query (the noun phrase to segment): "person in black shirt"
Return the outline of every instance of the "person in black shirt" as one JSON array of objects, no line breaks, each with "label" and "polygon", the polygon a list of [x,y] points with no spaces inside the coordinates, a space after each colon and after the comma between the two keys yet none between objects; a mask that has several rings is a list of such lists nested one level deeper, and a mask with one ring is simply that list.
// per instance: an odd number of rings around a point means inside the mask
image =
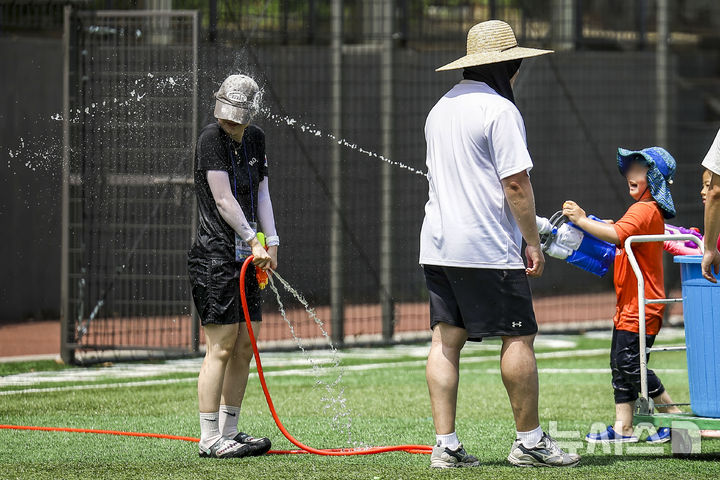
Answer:
[{"label": "person in black shirt", "polygon": [[[238,418],[248,378],[249,363],[253,354],[248,332],[243,320],[239,289],[240,268],[247,256],[254,255],[254,265],[265,270],[277,268],[277,250],[279,245],[269,191],[264,131],[249,123],[259,107],[260,91],[255,81],[244,75],[232,75],[225,80],[216,94],[215,116],[218,121],[203,128],[196,145],[194,181],[199,215],[196,239],[188,255],[188,266],[193,298],[204,329],[207,351],[198,377],[198,394],[201,430],[200,457],[230,458],[265,454],[270,448],[270,439],[255,438],[237,430]],[[247,270],[244,281],[254,333],[259,332],[262,315],[262,299],[254,268]],[[266,235],[268,247],[267,252],[257,239],[258,224]]]}]

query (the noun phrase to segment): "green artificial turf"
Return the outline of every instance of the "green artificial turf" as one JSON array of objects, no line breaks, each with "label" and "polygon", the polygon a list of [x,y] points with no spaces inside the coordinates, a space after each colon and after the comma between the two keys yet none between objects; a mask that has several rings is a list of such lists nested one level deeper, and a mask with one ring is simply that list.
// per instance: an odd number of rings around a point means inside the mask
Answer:
[{"label": "green artificial turf", "polygon": [[[590,451],[581,439],[589,430],[612,423],[614,409],[609,373],[604,371],[609,363],[607,351],[588,356],[581,351],[609,348],[609,340],[576,336],[563,338],[574,343],[578,355],[543,359],[543,355],[570,350],[538,345],[541,395],[540,410],[543,427],[562,441],[577,443],[583,461],[574,469],[518,469],[505,461],[514,437],[511,410],[498,371],[497,352],[492,341],[464,351],[459,395],[457,431],[467,450],[480,458],[482,467],[447,471],[430,471],[428,456],[402,453],[347,457],[324,457],[312,455],[278,455],[247,459],[221,460],[199,459],[195,442],[70,433],[0,430],[0,478],[45,479],[292,479],[313,478],[322,479],[523,478],[625,478],[680,479],[720,477],[720,440],[702,440],[703,453],[691,459],[673,458],[669,444],[649,451],[646,444]],[[382,357],[389,349],[378,349],[362,355],[343,354],[342,366],[390,363],[386,368],[345,370],[338,388],[329,391],[313,375],[269,376],[267,380],[279,415],[290,432],[303,442],[316,448],[405,444],[432,444],[434,437],[422,357],[413,356]],[[94,389],[0,395],[0,424],[102,429],[198,436],[195,372],[159,373],[147,378],[104,378],[0,387],[0,391],[97,384],[112,386]],[[266,405],[257,378],[251,378],[240,420],[241,429],[255,435],[270,436],[276,449],[295,448],[277,431]],[[684,352],[654,354],[651,362],[676,402],[688,402]],[[2,375],[56,368],[51,364],[0,364]],[[131,386],[116,384],[175,378],[179,383]],[[332,381],[340,374],[336,368],[327,368],[321,380]],[[299,366],[283,368],[280,364],[266,370],[273,371],[310,368]],[[286,354],[297,361],[303,353]]]}]

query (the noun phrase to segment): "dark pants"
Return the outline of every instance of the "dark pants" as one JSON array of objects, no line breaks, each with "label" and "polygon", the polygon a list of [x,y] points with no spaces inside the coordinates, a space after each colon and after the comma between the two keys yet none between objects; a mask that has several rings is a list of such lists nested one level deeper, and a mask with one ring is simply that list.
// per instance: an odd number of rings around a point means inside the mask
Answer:
[{"label": "dark pants", "polygon": [[[612,374],[612,384],[614,391],[615,404],[633,402],[638,398],[641,391],[640,380],[640,365],[639,334],[634,332],[613,329],[610,362]],[[653,371],[648,369],[647,374],[648,392],[650,397],[656,397],[666,391],[660,380]],[[655,339],[655,335],[646,335],[646,346],[651,348]]]}]

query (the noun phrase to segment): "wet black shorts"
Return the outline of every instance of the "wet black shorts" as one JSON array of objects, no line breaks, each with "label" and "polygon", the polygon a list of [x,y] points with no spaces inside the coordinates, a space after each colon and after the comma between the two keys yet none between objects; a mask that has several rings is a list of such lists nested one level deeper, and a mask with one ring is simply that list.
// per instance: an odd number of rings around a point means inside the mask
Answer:
[{"label": "wet black shorts", "polygon": [[440,322],[463,328],[467,331],[469,340],[480,341],[485,337],[530,335],[537,333],[537,325],[532,304],[532,298],[528,280],[524,269],[487,269],[448,267],[425,265],[424,271],[430,298],[430,324],[431,330]]},{"label": "wet black shorts", "polygon": [[[212,258],[199,258],[191,256],[188,260],[188,268],[194,302],[201,320],[202,325],[211,324],[233,324],[245,321],[240,298],[239,283],[240,271],[242,264],[238,262]],[[262,321],[262,297],[255,273],[255,268],[251,265],[246,272],[245,285],[251,321]]]},{"label": "wet black shorts", "polygon": [[[612,376],[612,384],[614,391],[615,404],[634,402],[641,393],[639,333],[613,329],[611,348],[610,361]],[[647,376],[648,392],[651,399],[660,395],[665,391],[664,386],[653,370],[647,369]],[[652,347],[655,340],[655,335],[646,335],[646,348]],[[651,354],[647,354],[648,362]]]}]

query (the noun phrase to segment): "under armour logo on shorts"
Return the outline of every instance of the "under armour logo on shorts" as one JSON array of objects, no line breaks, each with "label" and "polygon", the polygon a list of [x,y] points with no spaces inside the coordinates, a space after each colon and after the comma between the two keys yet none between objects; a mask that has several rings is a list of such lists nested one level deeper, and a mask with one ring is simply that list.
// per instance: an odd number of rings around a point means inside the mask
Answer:
[{"label": "under armour logo on shorts", "polygon": [[512,326],[513,328],[522,327],[522,322],[512,322]]}]

